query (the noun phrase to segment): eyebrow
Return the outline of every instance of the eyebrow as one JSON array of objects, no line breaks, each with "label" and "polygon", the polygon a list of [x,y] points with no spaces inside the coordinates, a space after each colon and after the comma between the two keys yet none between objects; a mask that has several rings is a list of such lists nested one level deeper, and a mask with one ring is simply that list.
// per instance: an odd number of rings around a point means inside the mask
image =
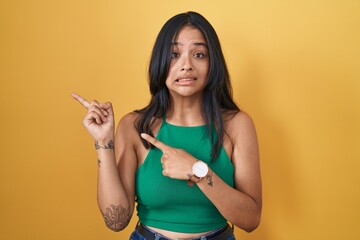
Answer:
[{"label": "eyebrow", "polygon": [[[204,42],[196,42],[191,45],[199,46],[203,46],[207,48],[208,48],[208,45]],[[183,45],[181,43],[177,42],[172,42],[172,46],[174,46]]]}]

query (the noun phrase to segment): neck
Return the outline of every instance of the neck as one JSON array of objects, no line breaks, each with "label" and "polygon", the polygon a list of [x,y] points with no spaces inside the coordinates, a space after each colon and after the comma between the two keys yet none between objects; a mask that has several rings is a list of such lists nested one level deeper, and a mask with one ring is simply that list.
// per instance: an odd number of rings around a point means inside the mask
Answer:
[{"label": "neck", "polygon": [[202,103],[202,99],[200,98],[195,99],[191,98],[176,98],[172,97],[171,100],[171,106],[168,112],[167,113],[167,122],[168,122],[175,125],[186,126],[199,126],[204,124],[204,120],[202,115],[202,111],[201,107]]}]

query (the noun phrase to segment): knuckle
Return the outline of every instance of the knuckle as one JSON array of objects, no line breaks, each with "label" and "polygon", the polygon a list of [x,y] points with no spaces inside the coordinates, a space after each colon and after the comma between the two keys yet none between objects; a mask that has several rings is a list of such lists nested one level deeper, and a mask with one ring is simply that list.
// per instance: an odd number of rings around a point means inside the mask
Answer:
[{"label": "knuckle", "polygon": [[98,101],[94,100],[93,99],[90,103],[91,108],[92,106],[96,106],[99,105]]},{"label": "knuckle", "polygon": [[87,110],[92,111],[96,111],[94,110],[98,109],[96,105],[90,105],[89,109]]}]

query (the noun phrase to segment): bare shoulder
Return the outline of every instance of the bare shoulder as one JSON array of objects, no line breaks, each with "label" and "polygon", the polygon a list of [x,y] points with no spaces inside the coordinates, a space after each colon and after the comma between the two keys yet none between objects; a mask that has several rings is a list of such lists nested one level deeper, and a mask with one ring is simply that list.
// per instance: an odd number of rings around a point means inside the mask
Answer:
[{"label": "bare shoulder", "polygon": [[243,137],[252,136],[256,135],[255,126],[253,121],[250,115],[247,113],[243,111],[239,111],[239,112],[229,115],[229,114],[224,117],[224,121],[225,129],[227,133],[232,140],[234,140],[241,136]]},{"label": "bare shoulder", "polygon": [[139,114],[135,112],[131,112],[129,113],[128,113],[121,118],[118,123],[118,129],[119,127],[124,128],[129,128],[130,131],[130,128],[134,128],[136,122],[139,117]]},{"label": "bare shoulder", "polygon": [[[138,133],[136,129],[136,125],[139,120],[141,116],[141,114],[136,112],[130,112],[123,116],[119,121],[117,128],[120,130],[122,130],[133,133],[133,132],[137,134],[134,135],[138,135]],[[162,122],[162,118],[155,118],[152,120],[152,124],[151,131],[156,135],[157,132],[160,127]]]},{"label": "bare shoulder", "polygon": [[121,139],[125,140],[129,143],[134,143],[138,137],[138,134],[135,125],[137,120],[139,116],[139,114],[134,112],[130,112],[125,115],[119,120],[116,131],[116,140]]}]

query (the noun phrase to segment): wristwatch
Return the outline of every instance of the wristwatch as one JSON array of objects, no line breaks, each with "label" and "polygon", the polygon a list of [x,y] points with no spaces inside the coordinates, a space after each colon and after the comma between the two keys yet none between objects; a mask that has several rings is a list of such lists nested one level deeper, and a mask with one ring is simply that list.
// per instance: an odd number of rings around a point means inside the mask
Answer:
[{"label": "wristwatch", "polygon": [[195,162],[192,167],[192,175],[187,183],[191,186],[195,183],[197,183],[208,174],[209,168],[208,170],[208,165],[202,161],[199,160]]}]

